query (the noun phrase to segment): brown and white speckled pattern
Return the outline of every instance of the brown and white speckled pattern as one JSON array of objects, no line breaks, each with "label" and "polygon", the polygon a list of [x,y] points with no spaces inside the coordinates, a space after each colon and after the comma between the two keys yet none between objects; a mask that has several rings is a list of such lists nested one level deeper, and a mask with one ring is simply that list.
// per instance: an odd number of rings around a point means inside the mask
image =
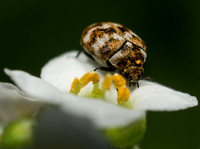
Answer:
[{"label": "brown and white speckled pattern", "polygon": [[110,22],[101,22],[103,23],[99,23],[93,24],[86,28],[83,32],[81,38],[81,44],[87,53],[91,54],[103,60],[107,60],[108,59],[122,46],[125,41],[129,41],[140,47],[145,51],[146,51],[146,47],[144,43],[140,37],[127,28],[119,24]]},{"label": "brown and white speckled pattern", "polygon": [[138,86],[138,81],[141,77],[144,71],[143,66],[146,60],[147,55],[146,52],[146,47],[144,43],[140,37],[133,32],[127,28],[119,24],[110,22],[102,22],[100,23],[92,24],[83,31],[81,38],[81,44],[86,52],[91,56],[92,56],[97,63],[101,65],[101,67],[105,67],[109,68],[113,67],[118,70],[122,74],[129,80],[129,84],[135,85],[137,84]]},{"label": "brown and white speckled pattern", "polygon": [[[120,50],[112,56],[109,60],[110,63],[116,68],[121,71],[122,71],[127,68],[131,66],[138,66],[142,67],[145,62],[145,55],[143,55],[143,54],[139,48],[135,48],[134,46],[135,45],[130,42],[126,42],[126,43],[121,50]],[[139,60],[140,61],[139,63],[135,62]],[[134,51],[132,50],[133,48],[134,50]]]}]

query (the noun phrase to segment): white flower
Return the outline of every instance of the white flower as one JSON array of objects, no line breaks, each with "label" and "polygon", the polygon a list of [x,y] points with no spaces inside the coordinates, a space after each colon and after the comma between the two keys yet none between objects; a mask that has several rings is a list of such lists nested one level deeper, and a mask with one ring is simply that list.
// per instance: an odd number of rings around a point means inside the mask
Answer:
[{"label": "white flower", "polygon": [[[116,91],[113,86],[110,91],[106,93],[105,98],[112,101],[114,104],[100,100],[92,100],[84,97],[85,92],[91,92],[93,85],[90,83],[82,89],[79,96],[70,95],[69,93],[72,83],[75,77],[79,78],[88,72],[98,67],[96,63],[88,58],[83,53],[77,58],[75,58],[77,51],[73,51],[64,54],[49,61],[42,69],[41,78],[35,77],[23,71],[13,71],[5,69],[6,74],[11,77],[11,78],[20,89],[20,90],[14,85],[6,83],[0,83],[0,101],[5,98],[12,99],[20,98],[27,99],[31,101],[38,101],[60,105],[62,109],[74,115],[89,118],[97,127],[101,128],[122,126],[139,120],[145,116],[145,111],[151,110],[154,111],[170,111],[184,109],[195,106],[198,104],[196,97],[174,90],[153,82],[143,80],[139,81],[140,87],[131,87],[131,94],[128,102],[132,105],[133,109],[127,109],[117,105],[116,99],[117,95]],[[104,78],[106,72],[97,71],[101,78]]]},{"label": "white flower", "polygon": [[15,86],[9,83],[0,83],[0,126],[4,126],[14,119],[19,118],[30,116],[30,117],[36,114],[39,109],[42,105],[41,103],[30,101],[32,100],[26,100],[30,97],[28,97],[21,91]]},{"label": "white flower", "polygon": [[[133,102],[134,109],[140,110],[165,111],[170,111],[184,109],[195,106],[198,104],[197,98],[186,93],[179,92],[156,83],[144,80],[139,81],[140,87],[138,88],[131,88],[131,94],[130,98]],[[63,92],[69,92],[74,76],[79,78],[89,71],[93,70],[99,66],[93,61],[94,60],[89,59],[82,53],[77,60],[76,57],[77,51],[73,51],[64,54],[52,60],[42,68],[41,78],[49,83]],[[102,79],[105,75],[105,72],[101,71],[98,71]],[[111,92],[116,92],[113,87]]]}]

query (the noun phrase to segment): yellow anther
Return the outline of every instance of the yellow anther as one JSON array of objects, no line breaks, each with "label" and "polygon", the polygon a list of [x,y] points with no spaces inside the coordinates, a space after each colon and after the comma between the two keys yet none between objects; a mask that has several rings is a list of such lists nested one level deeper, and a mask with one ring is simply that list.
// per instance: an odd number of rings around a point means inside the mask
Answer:
[{"label": "yellow anther", "polygon": [[121,75],[116,73],[117,74],[112,75],[108,74],[107,73],[102,84],[102,90],[99,86],[100,77],[96,72],[92,71],[85,74],[80,78],[82,79],[75,78],[72,83],[70,92],[76,95],[80,92],[80,90],[90,82],[93,82],[93,89],[91,93],[92,96],[90,97],[105,99],[105,96],[106,90],[110,90],[112,83],[113,82],[114,82],[114,86],[117,91],[118,95],[117,99],[119,104],[123,105],[129,100],[130,92],[128,88],[126,86],[126,82],[125,78]]},{"label": "yellow anther", "polygon": [[136,63],[136,64],[140,64],[141,62],[141,60],[137,60]]},{"label": "yellow anther", "polygon": [[80,91],[81,87],[80,80],[79,82],[78,78],[75,78],[72,83],[71,86],[71,90],[70,91],[75,94],[78,94]]},{"label": "yellow anther", "polygon": [[102,84],[102,88],[105,90],[110,90],[111,84],[112,86],[112,76],[110,74],[106,74],[106,75]]},{"label": "yellow anther", "polygon": [[90,72],[89,72],[82,76],[80,80],[82,87],[83,87],[88,84],[88,83],[92,81],[94,85],[95,84],[98,83],[100,81],[100,77],[96,72],[92,71]]},{"label": "yellow anther", "polygon": [[114,86],[116,90],[117,89],[121,87],[126,85],[126,81],[124,77],[121,75],[116,73],[116,74],[113,75],[112,78],[114,82]]},{"label": "yellow anther", "polygon": [[121,104],[128,101],[130,95],[130,91],[129,90],[126,86],[123,86],[119,88],[118,91],[118,95],[117,99],[119,104]]}]

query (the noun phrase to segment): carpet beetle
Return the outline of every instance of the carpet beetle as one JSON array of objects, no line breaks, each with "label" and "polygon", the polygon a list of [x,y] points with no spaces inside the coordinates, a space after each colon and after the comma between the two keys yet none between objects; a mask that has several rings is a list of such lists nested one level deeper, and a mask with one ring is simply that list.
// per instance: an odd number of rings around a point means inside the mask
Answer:
[{"label": "carpet beetle", "polygon": [[133,85],[138,85],[138,81],[142,76],[144,71],[144,67],[143,67],[147,57],[145,44],[140,37],[133,32],[128,28],[116,23],[110,22],[102,22],[100,23],[96,23],[89,26],[83,31],[81,38],[81,44],[83,48],[85,53],[91,58],[95,60],[101,67],[97,68],[98,69],[112,71],[118,70],[128,81],[130,86]]}]

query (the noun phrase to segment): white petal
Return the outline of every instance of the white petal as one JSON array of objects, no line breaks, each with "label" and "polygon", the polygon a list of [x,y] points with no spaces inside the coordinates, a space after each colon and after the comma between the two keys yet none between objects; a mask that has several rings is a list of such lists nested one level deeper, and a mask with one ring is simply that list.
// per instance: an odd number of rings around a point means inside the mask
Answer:
[{"label": "white petal", "polygon": [[100,128],[111,127],[126,125],[132,122],[139,120],[145,116],[145,112],[143,111],[139,111],[126,109],[116,105],[111,104],[101,100],[93,99],[87,99],[67,94],[63,94],[63,93],[57,90],[46,82],[36,77],[29,75],[29,74],[22,71],[11,71],[7,69],[5,71],[19,87],[21,89],[29,96],[30,96],[35,99],[39,99],[44,102],[48,102],[57,104],[61,106],[66,111],[77,116],[79,116],[87,118],[93,122],[96,126]]},{"label": "white petal", "polygon": [[5,68],[5,73],[9,76],[10,76],[12,80],[16,83],[16,85],[30,97],[33,99],[37,100],[40,99],[44,101],[47,100],[47,102],[58,103],[60,102],[58,101],[62,98],[63,94],[61,94],[61,92],[46,82],[25,72],[21,71],[13,71],[6,69]]},{"label": "white petal", "polygon": [[79,51],[70,51],[72,52],[68,52],[49,61],[42,69],[41,76],[42,79],[48,82],[60,90],[64,92],[69,92],[71,87],[72,82],[76,76],[77,77],[79,78],[81,77],[86,73],[93,70],[99,66],[92,60],[87,57],[86,57],[84,53],[81,53],[79,57],[77,59],[76,56],[78,52]]},{"label": "white petal", "polygon": [[24,99],[25,97],[24,93],[21,91],[15,86],[13,84],[0,82],[0,100],[8,99],[15,100]]},{"label": "white petal", "polygon": [[100,128],[113,127],[119,127],[130,124],[130,123],[135,122],[139,120],[145,116],[145,112],[143,111],[127,109],[101,100],[89,99],[84,98],[80,99],[80,97],[75,96],[67,97],[71,99],[72,100],[65,100],[63,104],[62,103],[62,107],[65,111],[70,112],[73,114],[75,114],[82,117],[86,117],[90,119],[94,122],[96,126]]},{"label": "white petal", "polygon": [[8,123],[12,120],[18,118],[22,118],[26,113],[26,116],[33,116],[38,110],[41,106],[42,105],[41,103],[33,102],[29,100],[27,100],[27,95],[26,97],[22,91],[21,91],[15,86],[9,83],[4,83],[0,82],[0,124],[6,125]]},{"label": "white petal", "polygon": [[134,109],[144,110],[161,111],[170,111],[184,109],[198,105],[198,103],[197,98],[186,93],[179,92],[156,83],[151,82],[142,80],[142,81],[139,82],[140,86],[140,87],[136,89],[131,93],[131,97],[130,97],[133,102]]}]

